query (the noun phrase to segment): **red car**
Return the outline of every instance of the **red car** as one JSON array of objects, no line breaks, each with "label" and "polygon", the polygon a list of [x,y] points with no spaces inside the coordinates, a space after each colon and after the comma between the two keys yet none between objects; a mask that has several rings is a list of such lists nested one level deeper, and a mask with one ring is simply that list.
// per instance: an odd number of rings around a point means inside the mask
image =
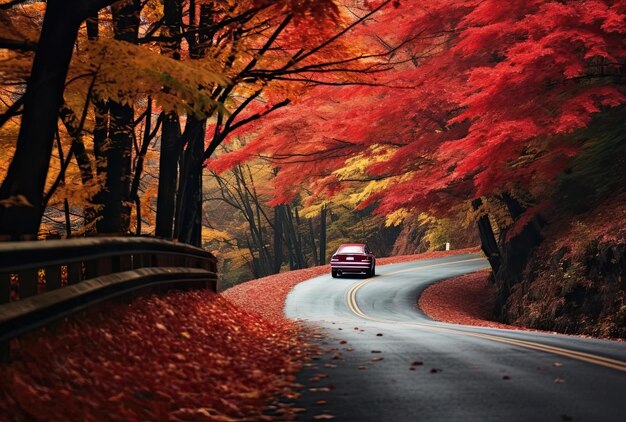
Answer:
[{"label": "red car", "polygon": [[368,277],[375,275],[375,269],[376,261],[374,256],[365,244],[342,244],[331,258],[331,274],[333,278],[339,277],[343,274],[364,274]]}]

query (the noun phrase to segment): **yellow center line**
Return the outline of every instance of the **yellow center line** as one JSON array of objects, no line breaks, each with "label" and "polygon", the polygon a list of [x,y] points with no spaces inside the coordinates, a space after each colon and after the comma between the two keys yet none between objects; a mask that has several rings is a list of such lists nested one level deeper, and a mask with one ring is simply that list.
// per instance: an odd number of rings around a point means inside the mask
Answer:
[{"label": "yellow center line", "polygon": [[[360,317],[374,322],[385,323],[407,326],[418,327],[434,331],[444,332],[489,340],[521,347],[529,349],[541,351],[609,368],[623,372],[626,372],[626,362],[602,356],[592,354],[539,343],[531,341],[520,340],[497,335],[466,331],[449,327],[443,327],[432,324],[413,322],[396,321],[377,318],[367,315],[358,305],[356,296],[358,291],[367,284],[379,278],[373,278],[364,280],[356,284],[349,289],[346,296],[347,305],[351,312]],[[472,259],[415,267],[408,269],[395,271],[382,276],[388,276],[422,269],[481,260],[485,258],[475,258]]]}]

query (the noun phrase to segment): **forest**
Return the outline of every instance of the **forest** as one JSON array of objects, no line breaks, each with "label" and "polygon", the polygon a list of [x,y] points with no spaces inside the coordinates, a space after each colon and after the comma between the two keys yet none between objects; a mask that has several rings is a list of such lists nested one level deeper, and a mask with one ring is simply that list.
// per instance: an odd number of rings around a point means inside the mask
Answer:
[{"label": "forest", "polygon": [[0,11],[0,235],[4,241],[106,235],[155,236],[215,250],[227,285],[287,270],[325,264],[336,246],[346,241],[367,241],[378,256],[480,244],[491,265],[498,294],[494,314],[500,320],[546,329],[626,337],[626,161],[625,120],[626,1],[620,0],[511,1],[483,0],[117,0],[2,0]]}]

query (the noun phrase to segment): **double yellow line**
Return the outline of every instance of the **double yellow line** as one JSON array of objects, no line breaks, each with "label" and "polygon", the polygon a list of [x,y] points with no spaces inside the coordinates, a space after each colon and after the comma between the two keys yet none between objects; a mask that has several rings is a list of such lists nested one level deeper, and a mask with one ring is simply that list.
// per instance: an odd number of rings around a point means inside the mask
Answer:
[{"label": "double yellow line", "polygon": [[[515,339],[497,335],[473,332],[430,324],[415,322],[410,322],[396,321],[377,318],[367,315],[358,305],[356,296],[358,291],[363,287],[376,279],[366,279],[356,284],[349,289],[346,295],[347,304],[350,311],[361,318],[375,322],[407,326],[418,327],[434,331],[443,332],[489,340],[553,354],[609,368],[623,372],[626,372],[626,362],[614,359],[592,354],[539,343],[530,341]],[[387,276],[424,269],[474,261],[483,260],[483,258],[474,258],[472,259],[415,267],[392,272],[384,275]]]}]

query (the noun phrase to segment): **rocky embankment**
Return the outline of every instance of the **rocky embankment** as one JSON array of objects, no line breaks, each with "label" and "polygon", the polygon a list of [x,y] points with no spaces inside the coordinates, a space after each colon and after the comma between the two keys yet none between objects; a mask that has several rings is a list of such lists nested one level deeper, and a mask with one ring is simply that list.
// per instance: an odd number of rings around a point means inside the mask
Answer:
[{"label": "rocky embankment", "polygon": [[626,206],[619,201],[609,205],[600,207],[561,227],[555,227],[546,233],[545,242],[531,255],[523,279],[511,287],[504,309],[504,322],[546,330],[575,334],[584,334],[601,337],[626,338]]}]

